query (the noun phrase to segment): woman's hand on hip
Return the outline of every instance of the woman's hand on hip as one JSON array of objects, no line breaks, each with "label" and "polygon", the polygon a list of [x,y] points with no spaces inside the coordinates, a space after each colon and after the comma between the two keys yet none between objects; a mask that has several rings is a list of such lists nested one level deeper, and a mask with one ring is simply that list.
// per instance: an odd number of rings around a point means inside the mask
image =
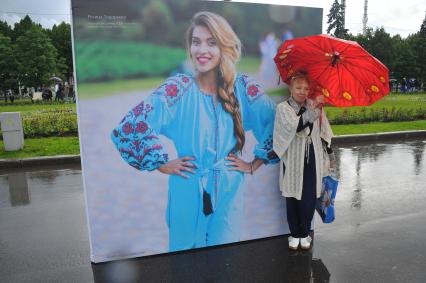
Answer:
[{"label": "woman's hand on hip", "polygon": [[170,161],[158,168],[158,172],[159,171],[164,174],[173,175],[178,175],[184,178],[189,178],[184,172],[194,173],[195,172],[191,169],[194,168],[198,168],[192,163],[188,161],[195,160],[195,158],[193,157],[186,156],[181,158],[175,159]]},{"label": "woman's hand on hip", "polygon": [[230,153],[226,159],[226,160],[231,161],[225,164],[229,166],[235,166],[230,168],[227,170],[238,171],[250,174],[252,173],[252,164],[241,159],[234,154],[232,153]]}]

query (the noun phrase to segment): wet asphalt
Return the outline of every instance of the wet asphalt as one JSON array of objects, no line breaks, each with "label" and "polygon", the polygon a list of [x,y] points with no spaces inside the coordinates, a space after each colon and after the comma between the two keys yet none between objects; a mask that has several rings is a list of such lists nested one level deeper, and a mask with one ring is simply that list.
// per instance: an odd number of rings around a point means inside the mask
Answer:
[{"label": "wet asphalt", "polygon": [[366,143],[355,145],[350,144],[336,148],[340,185],[336,199],[336,221],[331,224],[323,224],[317,216],[313,248],[307,252],[289,252],[287,248],[287,237],[282,236],[204,249],[96,264],[91,264],[89,258],[89,242],[85,211],[85,201],[80,167],[67,165],[7,170],[0,170],[0,282],[257,282],[426,282],[426,144],[426,140],[412,140],[398,143]]}]

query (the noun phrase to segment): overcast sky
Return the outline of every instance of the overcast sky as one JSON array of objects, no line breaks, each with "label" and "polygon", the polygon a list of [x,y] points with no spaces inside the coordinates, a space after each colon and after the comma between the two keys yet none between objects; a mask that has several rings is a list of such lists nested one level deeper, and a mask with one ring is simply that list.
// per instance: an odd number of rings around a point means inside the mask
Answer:
[{"label": "overcast sky", "polygon": [[[426,0],[368,0],[368,26],[375,28],[383,26],[390,35],[399,34],[404,37],[411,33],[414,33],[418,31],[425,16],[426,10]],[[5,20],[11,25],[18,21],[27,14],[35,21],[41,24],[45,27],[51,28],[54,24],[58,24],[63,21],[70,23],[70,0],[0,0],[0,20]],[[346,0],[346,26],[353,35],[362,32],[362,23],[364,0]],[[245,0],[240,2],[251,2],[262,3],[283,4],[303,6],[318,7],[323,8],[323,31],[325,34],[327,26],[326,22],[329,11],[334,0]]]}]

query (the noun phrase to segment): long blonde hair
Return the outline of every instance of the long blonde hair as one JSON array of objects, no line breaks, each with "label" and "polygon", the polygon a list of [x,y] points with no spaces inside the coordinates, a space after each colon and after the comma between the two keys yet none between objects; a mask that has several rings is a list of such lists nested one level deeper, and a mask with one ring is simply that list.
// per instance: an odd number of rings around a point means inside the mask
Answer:
[{"label": "long blonde hair", "polygon": [[218,89],[218,97],[224,108],[232,117],[234,126],[234,134],[237,141],[234,150],[241,152],[245,142],[245,137],[239,103],[234,93],[234,85],[236,77],[236,70],[235,66],[241,54],[241,42],[227,21],[222,17],[214,13],[203,11],[195,14],[189,27],[186,34],[186,41],[188,54],[190,58],[191,56],[189,52],[191,46],[193,30],[197,26],[202,26],[208,29],[218,44],[221,54],[219,66],[217,87]]}]

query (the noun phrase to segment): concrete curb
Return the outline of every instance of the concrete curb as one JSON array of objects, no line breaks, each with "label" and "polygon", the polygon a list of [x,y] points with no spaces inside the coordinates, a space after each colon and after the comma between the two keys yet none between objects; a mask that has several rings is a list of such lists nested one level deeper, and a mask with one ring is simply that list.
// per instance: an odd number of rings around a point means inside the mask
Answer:
[{"label": "concrete curb", "polygon": [[[336,146],[351,144],[357,144],[369,142],[391,142],[397,140],[426,139],[426,130],[421,130],[417,131],[409,131],[391,132],[370,134],[354,135],[345,135],[334,137],[332,143]],[[71,164],[75,165],[81,163],[80,155],[59,155],[60,156],[26,158],[20,159],[0,159],[0,170],[16,168],[24,168],[38,166],[55,166]]]},{"label": "concrete curb", "polygon": [[420,130],[416,131],[410,131],[388,132],[371,134],[349,135],[344,135],[338,136],[333,138],[332,144],[337,145],[342,145],[358,143],[375,142],[383,142],[388,141],[390,142],[398,140],[422,139],[426,139],[426,130]]},{"label": "concrete curb", "polygon": [[81,162],[79,155],[57,155],[59,156],[39,157],[28,158],[16,159],[0,159],[0,170],[16,168],[24,168],[38,166],[64,165],[71,164],[77,164]]}]

